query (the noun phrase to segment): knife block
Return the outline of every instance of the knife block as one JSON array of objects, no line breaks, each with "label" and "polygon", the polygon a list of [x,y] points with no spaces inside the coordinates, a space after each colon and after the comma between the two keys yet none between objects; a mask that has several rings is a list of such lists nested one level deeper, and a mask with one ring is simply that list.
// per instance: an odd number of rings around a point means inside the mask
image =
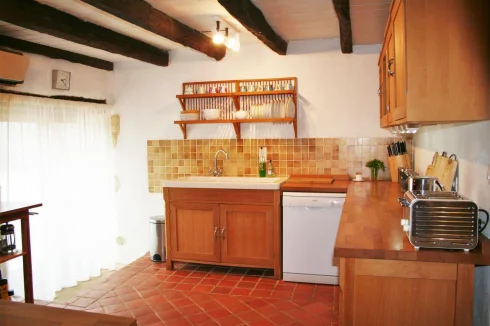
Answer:
[{"label": "knife block", "polygon": [[410,158],[408,154],[401,154],[403,155],[392,156],[388,157],[388,164],[390,172],[391,180],[393,182],[398,182],[398,168],[402,167],[406,167],[407,168],[412,169],[412,166]]}]

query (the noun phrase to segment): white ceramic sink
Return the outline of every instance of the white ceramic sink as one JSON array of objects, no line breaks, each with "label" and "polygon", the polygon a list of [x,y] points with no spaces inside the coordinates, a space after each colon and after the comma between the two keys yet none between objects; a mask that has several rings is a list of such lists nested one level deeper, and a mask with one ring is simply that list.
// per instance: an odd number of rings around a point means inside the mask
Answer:
[{"label": "white ceramic sink", "polygon": [[278,177],[269,178],[251,177],[225,177],[203,176],[190,176],[176,179],[162,180],[162,187],[189,188],[204,188],[227,189],[256,189],[275,190],[279,189],[281,184],[287,180],[287,177],[282,178]]}]

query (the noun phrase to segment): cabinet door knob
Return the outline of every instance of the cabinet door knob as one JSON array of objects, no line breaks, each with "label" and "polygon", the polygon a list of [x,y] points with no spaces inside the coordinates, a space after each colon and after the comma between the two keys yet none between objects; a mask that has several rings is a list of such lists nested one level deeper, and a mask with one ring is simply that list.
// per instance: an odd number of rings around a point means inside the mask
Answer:
[{"label": "cabinet door knob", "polygon": [[214,227],[214,238],[217,239],[218,235],[218,227]]},{"label": "cabinet door knob", "polygon": [[388,65],[388,73],[390,76],[394,76],[395,74],[395,72],[391,70],[391,66],[394,62],[394,60],[396,59],[392,58],[390,60],[389,58]]},{"label": "cabinet door knob", "polygon": [[224,227],[221,231],[221,236],[224,241],[225,238],[225,229]]}]

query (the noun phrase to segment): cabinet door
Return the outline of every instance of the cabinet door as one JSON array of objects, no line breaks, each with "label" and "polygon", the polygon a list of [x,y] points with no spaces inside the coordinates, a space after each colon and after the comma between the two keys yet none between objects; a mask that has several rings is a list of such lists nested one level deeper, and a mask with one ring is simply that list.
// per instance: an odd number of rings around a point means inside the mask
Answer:
[{"label": "cabinet door", "polygon": [[395,93],[394,104],[391,109],[391,117],[393,122],[406,118],[406,89],[407,91],[406,82],[406,46],[405,15],[405,6],[403,1],[398,1],[398,7],[394,9],[393,24],[392,22],[394,45],[394,56],[395,88]]},{"label": "cabinet door", "polygon": [[219,242],[218,238],[219,228],[219,205],[215,204],[187,203],[174,203],[170,205],[170,235],[171,255],[173,259],[180,259],[215,262],[219,262]]},{"label": "cabinet door", "polygon": [[379,65],[379,88],[378,92],[380,97],[380,126],[385,128],[388,124],[389,108],[389,78],[387,68],[387,63],[388,65],[387,58],[388,54],[385,48],[382,49],[383,53]]},{"label": "cabinet door", "polygon": [[389,125],[392,121],[392,117],[391,112],[396,105],[396,85],[395,58],[395,47],[393,34],[393,30],[390,25],[387,34],[387,56],[386,60],[387,78],[387,117]]},{"label": "cabinet door", "polygon": [[220,205],[221,245],[221,262],[248,265],[253,265],[263,267],[273,267],[273,245],[274,241],[273,224],[273,207],[269,206],[237,205]]}]

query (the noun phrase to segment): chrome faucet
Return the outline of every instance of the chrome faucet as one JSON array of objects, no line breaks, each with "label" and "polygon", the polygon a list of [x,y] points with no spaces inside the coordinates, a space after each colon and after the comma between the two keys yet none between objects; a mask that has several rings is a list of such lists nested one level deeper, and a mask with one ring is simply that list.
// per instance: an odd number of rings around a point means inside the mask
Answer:
[{"label": "chrome faucet", "polygon": [[228,155],[226,151],[220,149],[215,153],[214,162],[214,172],[211,168],[209,171],[210,175],[212,172],[213,176],[217,177],[222,174],[223,170],[222,169],[218,170],[217,167],[217,157],[220,152],[221,152],[225,155],[226,159],[228,159]]}]

